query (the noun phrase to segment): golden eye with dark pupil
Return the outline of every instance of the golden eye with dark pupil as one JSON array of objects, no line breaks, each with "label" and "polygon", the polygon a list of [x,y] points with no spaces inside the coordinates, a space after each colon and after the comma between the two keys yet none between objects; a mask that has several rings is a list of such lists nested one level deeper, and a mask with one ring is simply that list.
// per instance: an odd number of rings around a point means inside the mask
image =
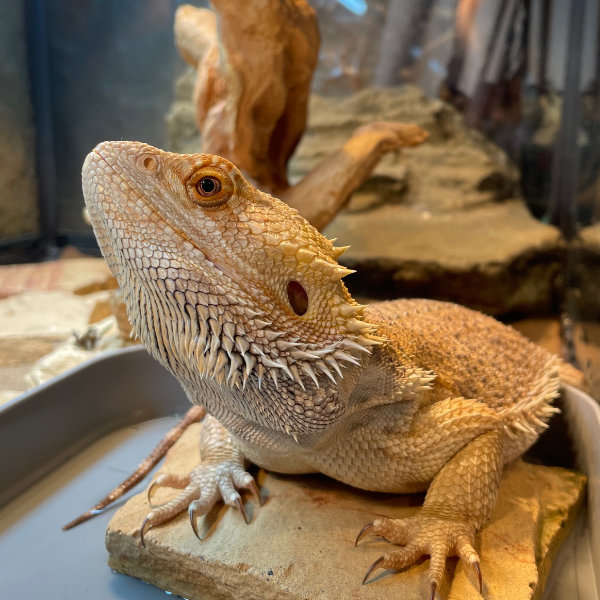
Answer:
[{"label": "golden eye with dark pupil", "polygon": [[299,282],[292,280],[287,285],[287,293],[288,299],[292,308],[297,315],[301,316],[305,314],[308,308],[308,296],[304,288]]},{"label": "golden eye with dark pupil", "polygon": [[208,176],[200,179],[196,185],[196,188],[199,194],[206,197],[214,195],[218,193],[221,188],[221,184],[219,180],[214,177],[208,177]]}]

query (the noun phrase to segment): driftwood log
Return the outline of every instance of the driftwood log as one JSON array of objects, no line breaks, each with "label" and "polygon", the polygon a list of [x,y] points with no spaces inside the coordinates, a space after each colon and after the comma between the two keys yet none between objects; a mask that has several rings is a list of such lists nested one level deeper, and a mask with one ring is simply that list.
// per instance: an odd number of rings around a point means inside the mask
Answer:
[{"label": "driftwood log", "polygon": [[194,99],[197,123],[202,136],[202,152],[219,154],[234,162],[255,185],[278,196],[295,208],[318,229],[323,229],[346,203],[353,191],[367,179],[383,155],[400,148],[419,145],[428,136],[419,126],[392,122],[378,122],[358,128],[345,144],[294,185],[290,185],[287,176],[287,164],[306,128],[307,106],[311,80],[317,61],[320,40],[316,15],[306,0],[256,0],[252,2],[238,2],[234,0],[212,0],[214,11],[185,5],[177,10],[175,18],[175,40],[182,57],[197,69]]}]

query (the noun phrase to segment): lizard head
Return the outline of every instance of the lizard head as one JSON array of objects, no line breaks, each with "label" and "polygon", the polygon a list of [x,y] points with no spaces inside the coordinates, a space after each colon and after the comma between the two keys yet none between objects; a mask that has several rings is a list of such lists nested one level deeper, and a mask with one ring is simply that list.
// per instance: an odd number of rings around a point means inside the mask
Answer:
[{"label": "lizard head", "polygon": [[128,312],[138,337],[169,366],[175,351],[180,362],[191,356],[202,374],[230,386],[242,386],[253,372],[259,379],[267,374],[296,382],[298,386],[317,385],[320,380],[342,378],[342,368],[356,363],[378,340],[374,326],[364,321],[363,308],[352,299],[341,278],[351,272],[336,261],[345,248],[337,248],[288,205],[253,187],[233,164],[221,157],[205,154],[183,155],[165,152],[138,142],[102,142],[88,155],[83,168],[83,188],[89,214],[102,251],[124,291]]}]

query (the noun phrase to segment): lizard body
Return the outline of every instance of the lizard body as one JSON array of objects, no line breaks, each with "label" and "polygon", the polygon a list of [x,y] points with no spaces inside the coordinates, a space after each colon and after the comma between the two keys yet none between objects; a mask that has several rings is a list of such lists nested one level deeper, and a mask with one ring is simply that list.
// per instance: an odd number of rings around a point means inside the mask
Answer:
[{"label": "lizard body", "polygon": [[288,473],[320,472],[362,489],[392,492],[428,491],[420,514],[403,520],[376,519],[366,530],[402,547],[376,561],[371,568],[404,568],[423,555],[430,555],[431,598],[439,586],[448,555],[459,555],[481,575],[473,538],[494,507],[503,465],[520,455],[535,441],[555,409],[550,405],[559,388],[559,359],[492,318],[456,305],[428,300],[400,300],[360,306],[352,299],[341,278],[351,272],[336,261],[345,248],[337,248],[284,203],[252,187],[233,164],[215,155],[174,155],[137,142],[103,142],[88,155],[83,168],[83,188],[89,214],[103,254],[121,286],[133,328],[152,355],[178,378],[192,403],[203,405],[209,414],[200,443],[202,462],[186,479],[163,475],[156,483],[182,489],[172,501],[150,512],[141,533],[188,508],[193,523],[220,499],[241,509],[237,489],[255,485],[245,469],[248,460],[265,468]]}]

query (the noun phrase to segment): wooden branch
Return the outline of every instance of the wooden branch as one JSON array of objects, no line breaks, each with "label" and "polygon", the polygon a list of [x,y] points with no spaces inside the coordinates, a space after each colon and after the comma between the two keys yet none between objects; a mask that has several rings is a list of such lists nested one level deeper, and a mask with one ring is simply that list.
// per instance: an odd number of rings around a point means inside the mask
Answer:
[{"label": "wooden branch", "polygon": [[305,129],[308,98],[311,78],[316,64],[320,42],[316,15],[306,0],[255,0],[248,2],[233,0],[213,0],[213,6],[218,15],[220,46],[216,41],[210,41],[210,26],[203,22],[207,11],[184,4],[177,12],[175,22],[176,41],[183,57],[198,67],[195,100],[197,120],[203,139],[203,151],[224,156],[236,164],[261,188],[277,194],[289,186],[286,173],[287,163]]},{"label": "wooden branch", "polygon": [[378,122],[359,128],[340,150],[330,156],[295,186],[290,188],[287,177],[287,164],[306,127],[307,107],[311,78],[317,61],[319,37],[316,15],[306,0],[255,0],[248,2],[233,0],[212,0],[215,13],[188,5],[178,8],[175,20],[176,42],[183,58],[198,69],[194,97],[197,122],[202,135],[202,151],[223,156],[234,162],[256,186],[280,197],[294,207],[318,229],[325,227],[345,204],[353,191],[369,177],[384,153],[421,143],[428,135],[415,125],[385,122]]},{"label": "wooden branch", "polygon": [[416,125],[393,122],[375,122],[368,125],[358,128],[342,148],[328,157],[303,178],[299,183],[285,191],[281,196],[283,200],[296,209],[315,227],[320,230],[330,223],[338,212],[347,202],[353,191],[369,178],[372,172],[384,154],[405,147],[411,147],[420,144],[428,137],[427,133]]}]

